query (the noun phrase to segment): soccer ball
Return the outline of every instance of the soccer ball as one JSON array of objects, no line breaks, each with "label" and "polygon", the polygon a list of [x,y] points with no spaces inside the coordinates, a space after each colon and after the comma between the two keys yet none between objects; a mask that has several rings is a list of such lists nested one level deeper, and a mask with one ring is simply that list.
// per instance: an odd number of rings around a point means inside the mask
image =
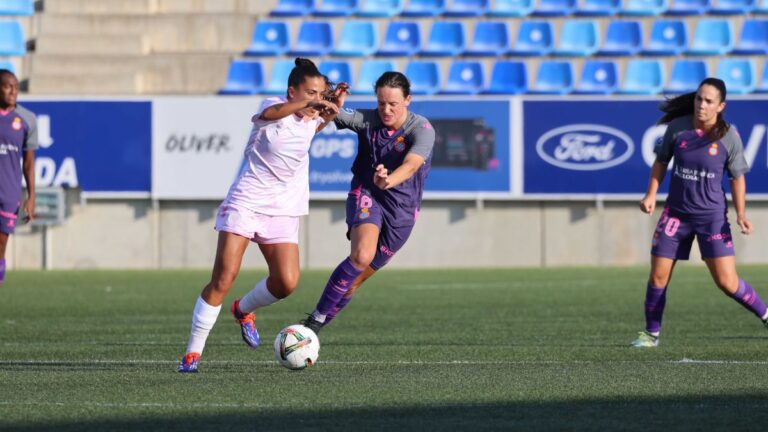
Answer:
[{"label": "soccer ball", "polygon": [[313,365],[317,362],[320,346],[319,338],[312,330],[302,325],[296,324],[287,327],[280,331],[276,337],[274,345],[276,357],[279,363],[286,368],[293,370],[300,370]]}]

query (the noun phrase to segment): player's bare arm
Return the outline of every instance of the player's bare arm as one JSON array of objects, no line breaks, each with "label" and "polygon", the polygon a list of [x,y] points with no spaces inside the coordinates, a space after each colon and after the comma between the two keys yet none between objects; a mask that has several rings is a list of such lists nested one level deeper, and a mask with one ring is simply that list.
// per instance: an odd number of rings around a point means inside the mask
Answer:
[{"label": "player's bare arm", "polygon": [[753,227],[752,223],[746,218],[746,183],[744,175],[738,177],[730,180],[730,184],[732,193],[732,200],[737,216],[737,223],[741,230],[742,234],[748,235],[752,233]]},{"label": "player's bare arm", "polygon": [[645,195],[639,203],[642,212],[649,214],[653,213],[656,203],[656,196],[659,186],[663,181],[667,170],[667,166],[659,161],[655,161],[651,171],[648,187]]},{"label": "player's bare arm", "polygon": [[376,167],[376,172],[374,175],[374,184],[382,190],[390,189],[399,185],[412,177],[424,163],[425,159],[420,155],[413,153],[409,153],[401,165],[391,173],[381,164]]}]

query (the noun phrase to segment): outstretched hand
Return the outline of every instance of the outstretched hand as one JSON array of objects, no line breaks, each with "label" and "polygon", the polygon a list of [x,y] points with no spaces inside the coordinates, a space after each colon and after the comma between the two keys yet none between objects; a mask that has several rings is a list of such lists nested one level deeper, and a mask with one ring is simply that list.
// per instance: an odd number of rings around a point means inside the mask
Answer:
[{"label": "outstretched hand", "polygon": [[374,175],[373,181],[376,186],[383,190],[387,189],[390,183],[388,177],[388,171],[383,164],[379,164],[376,168]]}]

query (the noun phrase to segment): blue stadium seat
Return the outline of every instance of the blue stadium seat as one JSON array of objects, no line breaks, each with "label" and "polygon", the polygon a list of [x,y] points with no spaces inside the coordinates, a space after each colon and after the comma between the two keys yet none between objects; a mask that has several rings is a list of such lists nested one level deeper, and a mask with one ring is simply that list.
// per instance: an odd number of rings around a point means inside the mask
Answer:
[{"label": "blue stadium seat", "polygon": [[318,69],[323,75],[327,76],[330,81],[334,83],[345,82],[351,86],[353,85],[351,67],[347,61],[324,61],[319,64]]},{"label": "blue stadium seat", "polygon": [[649,60],[631,59],[627,65],[623,87],[617,92],[622,94],[639,95],[655,95],[661,93],[665,80],[664,70],[659,60]]},{"label": "blue stadium seat", "polygon": [[534,6],[534,0],[496,0],[493,5],[486,14],[492,17],[522,17],[530,15],[532,13]]},{"label": "blue stadium seat", "polygon": [[606,95],[611,94],[617,91],[618,83],[618,71],[616,63],[612,61],[587,60],[583,66],[581,78],[579,85],[574,92],[574,94],[597,94]]},{"label": "blue stadium seat", "polygon": [[539,0],[539,6],[533,10],[533,15],[546,17],[565,16],[572,15],[576,7],[576,0]]},{"label": "blue stadium seat", "polygon": [[668,0],[627,0],[625,6],[620,10],[620,14],[628,16],[657,16],[664,13],[668,7]]},{"label": "blue stadium seat", "polygon": [[402,11],[401,16],[408,17],[435,17],[441,15],[445,9],[445,0],[408,0],[407,6]]},{"label": "blue stadium seat", "polygon": [[362,63],[359,70],[358,77],[351,91],[355,95],[370,95],[374,94],[374,86],[379,77],[384,73],[388,71],[395,71],[396,69],[392,62],[384,60],[370,60]]},{"label": "blue stadium seat", "polygon": [[270,12],[270,15],[274,17],[296,17],[309,15],[315,10],[315,0],[280,0],[276,8]]},{"label": "blue stadium seat", "polygon": [[554,47],[552,27],[550,21],[530,21],[526,20],[521,22],[514,47],[507,53],[512,56],[540,56],[549,55]]},{"label": "blue stadium seat", "polygon": [[539,66],[534,86],[529,93],[534,94],[539,94],[562,95],[570,93],[573,87],[573,72],[571,63],[566,61],[542,61]]},{"label": "blue stadium seat", "polygon": [[416,54],[420,48],[421,42],[420,30],[419,25],[415,22],[406,22],[394,21],[389,24],[382,46],[376,53],[377,56],[409,57]]},{"label": "blue stadium seat", "polygon": [[694,39],[686,53],[690,55],[704,55],[708,56],[723,55],[730,52],[733,48],[733,33],[730,20],[726,19],[710,19],[700,18],[697,23],[694,35]]},{"label": "blue stadium seat", "polygon": [[440,77],[438,65],[432,61],[411,61],[406,67],[404,73],[408,78],[411,84],[411,92],[415,95],[431,95],[438,92],[440,85]]},{"label": "blue stadium seat", "polygon": [[604,56],[633,56],[639,53],[642,48],[642,29],[639,21],[631,21],[611,20],[608,25],[605,40],[602,47],[597,53],[597,55]]},{"label": "blue stadium seat", "polygon": [[755,7],[755,0],[719,0],[711,6],[709,13],[713,15],[746,15],[752,12]]},{"label": "blue stadium seat", "polygon": [[420,51],[420,55],[434,57],[452,57],[457,56],[463,52],[465,48],[465,33],[463,21],[435,21],[432,25],[429,37],[425,47]]},{"label": "blue stadium seat", "polygon": [[708,76],[706,61],[698,60],[676,60],[673,65],[669,85],[663,90],[667,93],[683,93],[695,91],[702,80]]},{"label": "blue stadium seat", "polygon": [[289,77],[290,74],[295,65],[294,60],[277,60],[272,63],[271,74],[266,86],[262,89],[261,94],[278,95],[285,96]]},{"label": "blue stadium seat", "polygon": [[764,55],[768,54],[768,20],[747,19],[743,22],[739,42],[735,47],[731,54],[744,55]]},{"label": "blue stadium seat", "polygon": [[580,7],[576,10],[575,15],[580,16],[612,16],[617,14],[621,4],[621,0],[584,0]]},{"label": "blue stadium seat", "polygon": [[721,79],[725,82],[728,94],[745,94],[752,93],[755,89],[755,71],[753,62],[748,59],[723,58],[719,62],[715,75],[716,77]]},{"label": "blue stadium seat", "polygon": [[476,61],[454,61],[451,65],[445,87],[439,92],[443,94],[464,95],[477,95],[484,87],[484,71],[481,63]]},{"label": "blue stadium seat", "polygon": [[323,17],[344,17],[353,15],[357,12],[359,4],[359,0],[322,0],[320,6],[316,7],[313,13],[314,16]]},{"label": "blue stadium seat", "polygon": [[345,21],[340,33],[339,40],[336,48],[332,51],[332,55],[349,57],[354,56],[358,56],[363,57],[372,55],[376,50],[378,42],[378,35],[377,28],[374,23],[369,21],[350,20]]},{"label": "blue stadium seat", "polygon": [[382,17],[393,17],[399,15],[403,9],[403,0],[363,0],[362,4],[357,11],[357,15],[361,17],[381,18]]},{"label": "blue stadium seat", "polygon": [[291,56],[312,57],[317,57],[325,55],[329,53],[333,46],[333,30],[329,22],[311,21],[306,21],[301,24],[296,42],[294,46],[287,54]]},{"label": "blue stadium seat", "polygon": [[754,14],[768,14],[768,0],[757,0],[757,3],[753,11]]},{"label": "blue stadium seat", "polygon": [[482,92],[484,94],[520,94],[528,92],[528,83],[527,70],[525,62],[519,61],[497,61],[494,66],[491,74],[490,83],[487,89]]},{"label": "blue stadium seat", "polygon": [[251,45],[243,54],[247,56],[279,56],[284,54],[289,48],[289,43],[288,28],[286,22],[279,22],[259,21],[255,26]]},{"label": "blue stadium seat", "polygon": [[671,0],[671,3],[665,13],[671,16],[683,16],[702,15],[708,13],[710,6],[710,0]]},{"label": "blue stadium seat", "polygon": [[761,93],[763,94],[768,93],[768,60],[763,65],[763,70],[759,84],[755,87],[755,93]]},{"label": "blue stadium seat", "polygon": [[0,61],[0,69],[4,69],[10,71],[15,74],[17,74],[16,68],[12,62],[2,60],[4,61]]},{"label": "blue stadium seat", "polygon": [[17,21],[0,21],[0,56],[23,56],[26,52],[26,43],[21,24]]},{"label": "blue stadium seat", "polygon": [[679,20],[658,20],[653,23],[651,31],[650,39],[646,48],[642,50],[642,55],[653,56],[675,56],[680,55],[687,46],[687,31],[685,21]]},{"label": "blue stadium seat", "polygon": [[33,0],[0,0],[0,16],[29,16],[34,15],[34,7]]},{"label": "blue stadium seat", "polygon": [[559,44],[552,54],[559,56],[578,56],[585,57],[590,56],[596,53],[599,47],[599,41],[598,28],[596,22],[589,20],[566,20],[561,27]]},{"label": "blue stadium seat", "polygon": [[489,0],[453,0],[443,13],[444,16],[449,17],[476,17],[484,15],[489,10]]},{"label": "blue stadium seat", "polygon": [[508,30],[505,22],[499,21],[478,21],[475,26],[473,39],[471,44],[464,53],[465,56],[501,56],[509,50],[509,39]]},{"label": "blue stadium seat", "polygon": [[239,60],[233,60],[230,64],[226,85],[217,92],[222,95],[250,95],[259,93],[263,85],[263,70],[262,65],[259,61]]}]

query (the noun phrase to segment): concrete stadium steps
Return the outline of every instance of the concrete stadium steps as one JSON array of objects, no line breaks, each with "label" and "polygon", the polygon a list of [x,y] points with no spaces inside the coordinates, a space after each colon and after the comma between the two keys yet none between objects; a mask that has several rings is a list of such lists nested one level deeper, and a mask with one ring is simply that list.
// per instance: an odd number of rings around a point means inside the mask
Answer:
[{"label": "concrete stadium steps", "polygon": [[225,81],[230,59],[229,54],[177,54],[120,56],[36,54],[31,63],[30,93],[35,94],[206,94],[215,93]]},{"label": "concrete stadium steps", "polygon": [[109,35],[100,35],[96,37],[89,35],[77,35],[43,34],[35,40],[35,54],[73,55],[138,55],[150,53],[150,42],[148,37],[139,34]]},{"label": "concrete stadium steps", "polygon": [[265,14],[274,8],[274,2],[261,0],[127,0],[47,0],[44,4],[44,13],[80,15],[115,15],[119,14],[134,15],[169,14],[204,13],[230,13],[253,14]]},{"label": "concrete stadium steps", "polygon": [[144,35],[148,40],[150,52],[242,52],[249,45],[255,21],[253,17],[246,15],[227,14],[207,15],[202,14],[146,16],[116,15],[66,15],[45,13],[40,16],[39,35],[77,35],[97,38],[105,36]]}]

